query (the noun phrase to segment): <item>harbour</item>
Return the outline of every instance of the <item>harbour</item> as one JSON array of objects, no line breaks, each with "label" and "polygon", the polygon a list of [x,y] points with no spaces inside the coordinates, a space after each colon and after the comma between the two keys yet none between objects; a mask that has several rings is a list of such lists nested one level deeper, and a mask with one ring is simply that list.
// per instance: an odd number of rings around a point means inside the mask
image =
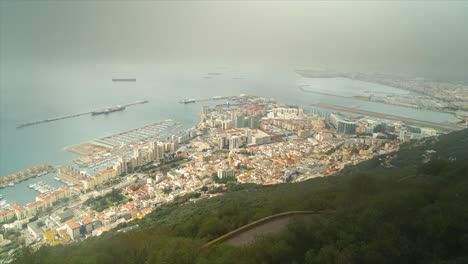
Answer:
[{"label": "harbour", "polygon": [[[109,148],[114,146],[94,141],[107,135],[114,135],[153,123],[157,120],[171,119],[179,121],[186,129],[199,121],[197,114],[205,104],[214,107],[227,101],[214,99],[227,99],[230,95],[243,93],[280,99],[288,104],[307,105],[313,102],[323,102],[347,106],[359,104],[360,108],[370,111],[380,111],[397,116],[406,116],[411,118],[436,122],[457,121],[454,117],[445,113],[440,113],[380,104],[302,92],[298,91],[295,74],[289,76],[288,69],[265,71],[261,73],[239,72],[226,70],[224,74],[207,82],[202,77],[213,69],[197,68],[188,74],[185,67],[163,67],[148,65],[136,66],[132,74],[138,74],[138,88],[130,89],[127,85],[136,84],[131,82],[111,83],[113,72],[128,72],[127,65],[107,65],[103,66],[89,65],[84,68],[68,65],[63,67],[64,79],[57,79],[57,68],[52,67],[44,68],[28,67],[28,71],[35,72],[42,70],[47,71],[42,75],[40,83],[38,78],[26,79],[15,72],[8,72],[11,77],[7,83],[11,99],[4,102],[2,132],[9,140],[1,142],[0,174],[6,175],[30,166],[46,162],[53,165],[62,165],[79,168],[73,161],[80,155],[67,151],[66,147],[82,142],[94,143]],[[131,111],[126,110],[105,115],[88,116],[95,118],[96,122],[86,116],[78,117],[44,125],[32,126],[27,129],[16,129],[15,126],[23,120],[37,120],[44,116],[63,115],[69,111],[79,113],[89,109],[89,105],[113,105],[117,102],[121,102],[125,97],[129,102],[137,101],[141,98],[148,99],[152,103],[143,104]],[[0,190],[4,200],[11,204],[16,203],[23,205],[33,200],[38,193],[27,186],[40,180],[56,187],[65,184],[54,179],[57,173],[49,173],[38,178],[33,177]],[[317,80],[317,86],[330,88],[329,94],[345,94],[340,92],[335,92],[338,88],[351,84],[350,80],[329,83],[324,80]],[[9,89],[18,85],[19,80],[24,80],[24,85],[38,87],[32,93],[29,100],[19,89]],[[194,98],[205,99],[204,103],[196,103],[182,104],[178,102],[184,98]],[[74,85],[82,90],[78,93],[61,92],[63,87]],[[112,160],[86,170],[89,174],[112,163]],[[51,100],[51,94],[68,102]],[[348,96],[359,95],[357,86]],[[373,84],[368,84],[363,90],[371,89]],[[107,70],[108,76],[102,76],[103,69]],[[233,76],[243,76],[242,79],[234,79]],[[219,92],[221,87],[226,89],[225,93]],[[269,78],[264,78],[264,72],[268,73]],[[176,82],[175,77],[184,79]],[[72,75],[76,72],[83,72],[79,75]],[[226,96],[220,98],[213,95]]]}]

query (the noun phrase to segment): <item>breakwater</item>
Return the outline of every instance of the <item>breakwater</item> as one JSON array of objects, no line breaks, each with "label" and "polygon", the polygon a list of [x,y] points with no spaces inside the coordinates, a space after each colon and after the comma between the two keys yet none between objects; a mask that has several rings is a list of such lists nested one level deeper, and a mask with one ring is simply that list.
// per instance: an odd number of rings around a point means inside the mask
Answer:
[{"label": "breakwater", "polygon": [[[88,111],[90,112],[85,112],[76,114],[68,115],[60,117],[55,118],[47,119],[19,124],[18,123],[17,128],[21,128],[29,126],[36,125],[43,123],[51,122],[65,119],[77,117],[85,115],[91,114],[96,111]],[[122,105],[118,106],[125,108],[134,105],[147,103],[148,102],[147,100],[143,100],[143,101],[136,102]]]}]

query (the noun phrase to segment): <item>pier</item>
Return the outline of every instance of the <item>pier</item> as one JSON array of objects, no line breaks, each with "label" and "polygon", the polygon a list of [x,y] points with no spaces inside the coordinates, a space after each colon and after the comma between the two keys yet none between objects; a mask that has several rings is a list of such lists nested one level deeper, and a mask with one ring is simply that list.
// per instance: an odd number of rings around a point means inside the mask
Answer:
[{"label": "pier", "polygon": [[[91,114],[95,111],[91,111],[87,112],[81,113],[76,114],[68,115],[60,117],[48,119],[44,119],[44,120],[30,122],[24,123],[17,125],[17,128],[22,128],[28,126],[36,125],[38,124],[56,121],[65,119],[77,117],[85,115]],[[147,100],[143,100],[143,101],[136,102],[122,105],[120,106],[125,108],[127,107],[139,104],[144,104],[148,102]]]},{"label": "pier", "polygon": [[367,116],[373,116],[379,118],[396,121],[401,121],[412,124],[430,127],[436,128],[443,129],[450,132],[464,129],[468,128],[460,125],[439,123],[428,121],[419,120],[411,118],[401,117],[388,114],[367,111],[354,108],[345,107],[331,104],[323,103],[319,103],[315,104],[310,105],[322,108],[345,112],[362,115]]}]

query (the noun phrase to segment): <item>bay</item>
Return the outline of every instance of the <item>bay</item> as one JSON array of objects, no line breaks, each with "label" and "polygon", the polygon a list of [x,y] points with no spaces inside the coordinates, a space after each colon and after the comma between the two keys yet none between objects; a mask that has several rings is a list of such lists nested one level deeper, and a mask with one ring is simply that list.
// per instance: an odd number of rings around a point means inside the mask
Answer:
[{"label": "bay", "polygon": [[[161,64],[157,65],[141,64],[108,65],[100,64],[75,65],[49,64],[19,64],[2,67],[0,84],[0,175],[5,175],[41,163],[48,163],[52,165],[74,165],[72,161],[77,156],[64,150],[65,146],[90,141],[99,137],[142,126],[169,118],[180,122],[187,128],[194,126],[198,121],[198,114],[207,102],[191,104],[178,104],[181,99],[246,94],[261,96],[296,105],[305,105],[320,102],[350,106],[358,105],[361,109],[438,122],[455,121],[455,117],[449,114],[335,97],[301,92],[297,86],[298,76],[291,67],[252,65],[203,65]],[[95,110],[116,105],[135,102],[142,100],[150,100],[147,104],[131,106],[124,110],[107,115],[87,115],[16,129],[17,124]],[[359,91],[373,89],[382,89],[381,85],[357,82],[347,79],[336,81],[328,79],[313,79],[314,84],[341,95],[342,89],[352,87],[353,92],[348,95],[359,95]],[[33,199],[37,193],[25,187],[35,180],[31,180],[17,185],[0,190],[9,203],[16,202],[22,204]],[[137,82],[112,82],[112,78],[136,78]],[[53,184],[54,174],[42,176]],[[216,101],[209,104],[218,104],[224,102]],[[393,92],[400,89],[391,88]]]}]

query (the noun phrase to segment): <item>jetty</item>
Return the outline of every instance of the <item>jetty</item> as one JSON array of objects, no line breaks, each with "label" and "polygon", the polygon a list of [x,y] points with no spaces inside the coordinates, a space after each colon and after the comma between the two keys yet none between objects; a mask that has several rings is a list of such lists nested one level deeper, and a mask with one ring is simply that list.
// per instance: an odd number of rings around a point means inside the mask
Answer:
[{"label": "jetty", "polygon": [[[116,111],[109,111],[107,110],[110,109],[117,108],[115,107],[112,107],[104,109],[85,112],[76,114],[68,115],[60,117],[47,119],[19,124],[17,125],[17,129],[29,126],[56,121],[71,118],[82,116],[104,111],[108,111],[108,114],[109,113],[114,112]],[[132,103],[120,105],[116,106],[121,110],[122,110],[130,106],[136,105],[139,104],[143,104],[148,103],[148,100],[142,100],[144,101],[140,101]]]}]

